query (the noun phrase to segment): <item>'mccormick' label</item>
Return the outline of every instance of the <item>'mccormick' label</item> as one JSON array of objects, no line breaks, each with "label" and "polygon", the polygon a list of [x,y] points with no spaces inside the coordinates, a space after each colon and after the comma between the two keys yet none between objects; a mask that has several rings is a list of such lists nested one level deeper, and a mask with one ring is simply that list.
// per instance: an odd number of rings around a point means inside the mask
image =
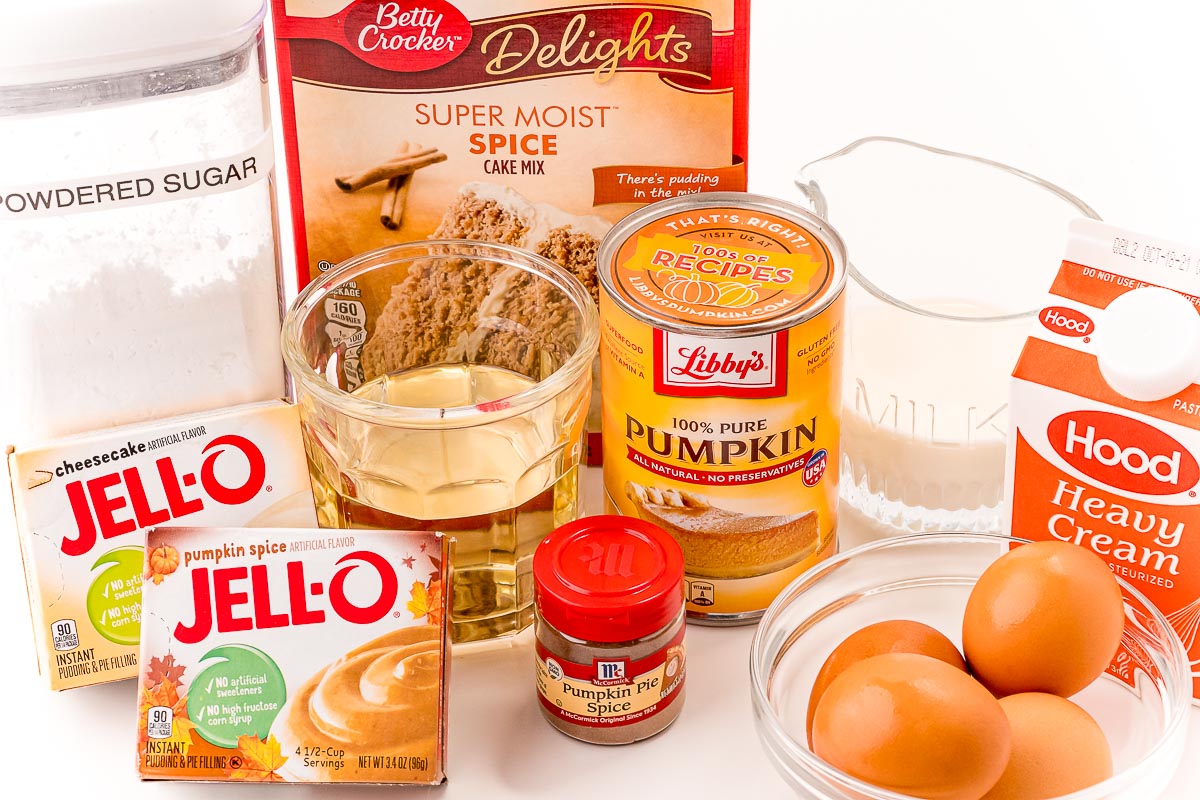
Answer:
[{"label": "'mccormick' label", "polygon": [[[1117,299],[1148,286],[1179,292],[1200,313],[1200,252],[1091,221],[1072,222],[1066,255],[1016,367],[1012,386],[1005,494],[1010,500],[1009,532],[1026,539],[1067,541],[1090,550],[1106,561],[1114,573],[1144,595],[1162,612],[1181,638],[1193,665],[1193,696],[1200,695],[1200,571],[1200,385],[1193,384],[1169,396],[1136,401],[1116,391],[1105,379],[1100,365],[1106,349],[1127,344],[1105,340],[1114,328],[1110,308]],[[1128,630],[1108,673],[1131,686],[1140,686],[1139,672],[1155,677],[1159,668]],[[1134,345],[1168,353],[1178,343],[1150,339],[1156,320],[1146,319]],[[1153,620],[1140,620],[1153,631]]]},{"label": "'mccormick' label", "polygon": [[142,532],[149,527],[172,523],[263,524],[272,519],[298,525],[316,525],[295,408],[277,401],[68,439],[10,455],[10,463],[41,668],[57,690],[136,675],[137,646],[142,625],[140,596],[143,582],[154,577],[143,572]]},{"label": "'mccormick' label", "polygon": [[791,578],[835,550],[841,381],[842,286],[845,274],[838,241],[814,218],[744,196],[746,205],[736,205],[730,195],[712,195],[712,201],[683,199],[652,206],[629,219],[627,231],[607,237],[600,250],[604,448],[604,479],[608,509],[650,521],[669,532],[684,549],[688,614],[734,620],[759,614]]},{"label": "'mccormick' label", "polygon": [[536,683],[541,704],[547,712],[573,724],[591,727],[617,727],[634,724],[660,713],[679,697],[684,685],[686,668],[682,629],[669,645],[646,657],[633,660],[618,653],[594,658],[590,664],[575,663],[555,655],[537,642]]},{"label": "'mccormick' label", "polygon": [[442,777],[446,663],[447,543],[439,534],[422,532],[162,527],[147,532],[145,570],[149,578],[143,597],[147,626],[142,638],[139,683],[138,764],[144,778],[278,782],[438,783]]}]

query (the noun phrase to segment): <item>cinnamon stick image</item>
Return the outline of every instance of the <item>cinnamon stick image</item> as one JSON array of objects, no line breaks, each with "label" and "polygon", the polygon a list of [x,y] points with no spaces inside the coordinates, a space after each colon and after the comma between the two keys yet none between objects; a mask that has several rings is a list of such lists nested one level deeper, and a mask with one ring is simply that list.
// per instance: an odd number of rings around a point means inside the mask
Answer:
[{"label": "cinnamon stick image", "polygon": [[389,179],[382,203],[380,217],[381,223],[390,230],[398,230],[401,226],[412,176],[411,174],[394,177]]},{"label": "cinnamon stick image", "polygon": [[427,148],[419,151],[408,153],[358,173],[335,178],[336,185],[344,192],[352,192],[377,182],[411,174],[417,170],[447,160],[447,156],[434,148]]},{"label": "cinnamon stick image", "polygon": [[[383,225],[390,230],[398,230],[401,226],[410,184],[412,179],[411,174],[389,178],[381,206],[380,220]],[[397,150],[397,158],[411,157],[414,153],[424,150],[420,144],[405,141],[400,144]]]}]

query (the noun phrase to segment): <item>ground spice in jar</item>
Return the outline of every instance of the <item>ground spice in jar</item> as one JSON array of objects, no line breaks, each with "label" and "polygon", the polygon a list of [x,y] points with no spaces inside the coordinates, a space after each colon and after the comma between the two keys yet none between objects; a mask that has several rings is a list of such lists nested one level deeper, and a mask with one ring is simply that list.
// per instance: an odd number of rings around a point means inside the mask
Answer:
[{"label": "ground spice in jar", "polygon": [[678,716],[683,705],[685,669],[682,551],[673,538],[652,523],[616,515],[588,517],[560,527],[541,543],[534,555],[536,615],[537,689],[543,714],[554,727],[575,738],[598,744],[626,744],[653,736],[669,726]]}]

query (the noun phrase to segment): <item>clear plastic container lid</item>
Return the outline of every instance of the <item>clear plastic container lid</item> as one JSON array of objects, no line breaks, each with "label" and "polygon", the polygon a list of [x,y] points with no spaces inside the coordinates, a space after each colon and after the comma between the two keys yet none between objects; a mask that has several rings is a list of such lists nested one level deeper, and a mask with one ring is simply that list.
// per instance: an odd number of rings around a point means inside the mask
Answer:
[{"label": "clear plastic container lid", "polygon": [[259,27],[266,12],[265,0],[58,0],[53,3],[15,3],[4,10],[4,24],[0,26],[0,86],[54,84],[99,76],[142,71],[209,58],[237,48]]}]

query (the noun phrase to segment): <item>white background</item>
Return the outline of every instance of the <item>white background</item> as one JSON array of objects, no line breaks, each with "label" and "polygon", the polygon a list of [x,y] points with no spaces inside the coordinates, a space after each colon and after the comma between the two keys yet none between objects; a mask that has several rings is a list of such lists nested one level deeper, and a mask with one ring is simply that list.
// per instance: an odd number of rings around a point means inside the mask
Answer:
[{"label": "white background", "polygon": [[[1113,223],[1200,244],[1200,116],[1196,88],[1200,70],[1200,10],[1185,2],[968,2],[944,0],[754,0],[751,123],[751,189],[788,197],[794,169],[861,136],[886,134],[985,156],[1028,170],[1075,192]],[[403,795],[450,798],[561,797],[712,797],[737,794],[761,799],[790,796],[760,750],[752,727],[747,671],[750,629],[716,630],[691,627],[689,634],[689,688],[685,712],[669,732],[641,745],[605,750],[571,741],[544,724],[534,702],[528,640],[455,656],[451,686],[449,786],[405,791]],[[198,797],[220,791],[243,797],[270,791],[255,788],[138,783],[134,771],[134,686],[128,682],[59,694],[48,692],[37,677],[17,546],[6,522],[0,572],[4,657],[0,659],[0,686],[8,687],[0,718],[0,753],[7,768],[6,783],[41,795]],[[1187,756],[1168,796],[1178,800],[1200,796],[1200,712],[1194,709]],[[335,796],[341,791],[314,787],[292,790],[292,797]],[[396,796],[396,788],[360,790],[360,796]]]}]

